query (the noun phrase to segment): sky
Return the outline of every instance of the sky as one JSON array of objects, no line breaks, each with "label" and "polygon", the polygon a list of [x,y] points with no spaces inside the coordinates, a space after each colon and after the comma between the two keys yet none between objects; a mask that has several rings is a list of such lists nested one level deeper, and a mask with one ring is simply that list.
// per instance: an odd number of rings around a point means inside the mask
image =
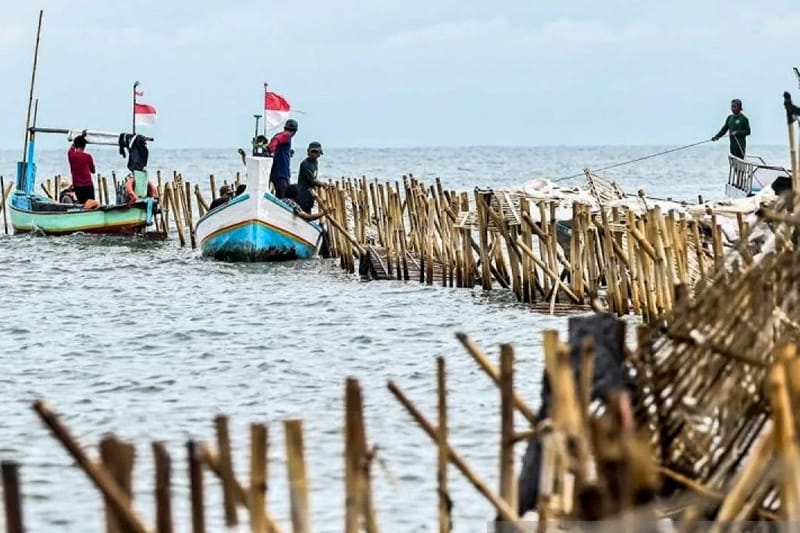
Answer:
[{"label": "sky", "polygon": [[[732,98],[741,98],[753,130],[750,144],[785,144],[787,137],[781,95],[785,89],[800,95],[791,66],[800,66],[800,3],[796,0],[672,0],[668,2],[557,0],[479,2],[475,0],[284,0],[219,0],[114,2],[94,0],[1,1],[0,25],[0,148],[22,149],[38,9],[45,9],[34,97],[39,98],[38,126],[119,131],[131,129],[131,85],[138,79],[145,96],[139,99],[158,108],[158,124],[141,128],[163,148],[245,146],[253,132],[253,114],[263,113],[263,83],[290,100],[303,137],[337,147],[656,145],[684,145],[711,137],[722,126]],[[63,139],[47,140],[44,147],[61,146]]]}]

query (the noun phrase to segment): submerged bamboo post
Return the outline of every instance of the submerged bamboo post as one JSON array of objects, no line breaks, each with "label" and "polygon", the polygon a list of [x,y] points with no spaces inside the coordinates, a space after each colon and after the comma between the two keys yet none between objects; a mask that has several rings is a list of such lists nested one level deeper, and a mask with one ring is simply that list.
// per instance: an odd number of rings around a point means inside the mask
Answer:
[{"label": "submerged bamboo post", "polygon": [[447,394],[445,368],[445,360],[440,355],[437,359],[437,368],[438,424],[436,437],[438,453],[437,458],[437,469],[439,533],[450,533],[452,525],[450,512],[451,504],[448,489],[448,479],[447,475],[448,453],[447,441],[448,437],[447,406],[446,396]]},{"label": "submerged bamboo post", "polygon": [[232,460],[229,434],[228,417],[223,415],[219,415],[215,417],[214,422],[218,446],[223,488],[223,497],[226,526],[230,527],[238,525],[238,520],[234,487],[235,479]]},{"label": "submerged bamboo post", "polygon": [[310,526],[308,488],[303,441],[303,420],[286,420],[284,424],[285,439],[289,480],[292,524],[294,533],[310,533]]},{"label": "submerged bamboo post", "polygon": [[252,424],[250,428],[251,440],[250,463],[250,482],[248,498],[249,504],[250,526],[252,533],[268,533],[266,515],[267,471],[267,438],[268,434],[266,424]]},{"label": "submerged bamboo post", "polygon": [[0,208],[3,212],[3,216],[4,232],[7,236],[8,232],[7,209],[6,207],[8,194],[12,188],[10,187],[7,193],[5,187],[4,180],[3,176],[0,176],[0,196],[2,196],[2,205],[0,205]]},{"label": "submerged bamboo post", "polygon": [[[107,179],[104,175],[101,180],[102,182],[102,189],[104,201],[103,200],[104,205],[110,205],[108,190],[107,183]],[[58,194],[57,191],[56,194]]]},{"label": "submerged bamboo post", "polygon": [[6,528],[7,533],[24,533],[22,505],[19,486],[18,465],[16,462],[8,461],[3,461],[0,465],[0,470],[2,474],[2,483]]},{"label": "submerged bamboo post", "polygon": [[152,444],[155,467],[155,485],[156,507],[156,533],[173,533],[173,526],[170,488],[171,466],[171,462],[170,457],[165,446],[161,442],[156,442]]},{"label": "submerged bamboo post", "polygon": [[[126,497],[126,505],[130,507],[132,499],[132,472],[135,455],[134,447],[130,444],[121,441],[115,437],[111,436],[103,439],[100,443],[99,448],[102,464]],[[108,498],[105,498],[106,533],[124,533],[128,530],[123,525],[123,520],[114,509]]]},{"label": "submerged bamboo post", "polygon": [[198,444],[194,440],[189,440],[186,444],[187,450],[189,475],[190,481],[190,494],[192,525],[192,533],[205,533],[204,497],[203,484],[203,476],[201,456]]},{"label": "submerged bamboo post", "polygon": [[128,504],[128,498],[108,472],[104,468],[93,463],[74,439],[66,428],[43,400],[37,400],[32,406],[42,420],[87,475],[108,500],[122,520],[124,525],[129,531],[137,533],[146,533],[147,529],[142,521]]}]

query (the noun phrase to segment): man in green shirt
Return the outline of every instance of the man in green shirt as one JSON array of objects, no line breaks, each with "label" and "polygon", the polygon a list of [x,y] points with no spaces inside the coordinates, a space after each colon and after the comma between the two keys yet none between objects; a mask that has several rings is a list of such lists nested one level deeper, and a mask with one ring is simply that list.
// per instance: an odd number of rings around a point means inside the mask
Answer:
[{"label": "man in green shirt", "polygon": [[308,157],[301,163],[298,176],[297,191],[297,202],[304,211],[310,213],[314,205],[314,198],[311,194],[311,189],[315,187],[326,187],[325,183],[317,179],[318,171],[318,160],[322,153],[322,145],[318,142],[311,142],[308,147],[307,152]]},{"label": "man in green shirt", "polygon": [[746,138],[751,132],[748,118],[742,112],[742,102],[738,99],[731,100],[731,110],[732,114],[728,116],[722,128],[712,139],[712,141],[718,141],[727,131],[730,141],[730,154],[741,159],[745,158],[746,144]]}]

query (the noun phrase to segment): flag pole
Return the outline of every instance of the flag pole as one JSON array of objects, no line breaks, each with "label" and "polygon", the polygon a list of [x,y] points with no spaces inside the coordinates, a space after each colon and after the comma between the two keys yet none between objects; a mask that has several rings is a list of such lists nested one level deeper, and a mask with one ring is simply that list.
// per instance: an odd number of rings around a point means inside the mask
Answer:
[{"label": "flag pole", "polygon": [[267,102],[268,84],[265,80],[264,85],[264,117],[263,130],[263,134],[266,138],[267,130],[267,106],[266,104]]},{"label": "flag pole", "polygon": [[135,117],[136,105],[136,90],[139,85],[139,81],[135,81],[133,86],[132,103],[132,134],[136,134],[136,121]]}]

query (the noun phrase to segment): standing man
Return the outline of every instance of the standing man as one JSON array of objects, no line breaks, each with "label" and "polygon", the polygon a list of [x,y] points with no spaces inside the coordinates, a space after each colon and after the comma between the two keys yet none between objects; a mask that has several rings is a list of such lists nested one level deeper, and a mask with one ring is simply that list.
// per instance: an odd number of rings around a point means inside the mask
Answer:
[{"label": "standing man", "polygon": [[288,119],[285,124],[284,131],[278,133],[269,141],[268,150],[273,159],[270,175],[270,180],[274,186],[277,198],[284,199],[291,175],[291,158],[293,154],[292,145],[292,137],[296,134],[298,127],[297,122],[293,119]]},{"label": "standing man", "polygon": [[68,160],[71,172],[72,181],[77,199],[77,203],[82,204],[95,199],[94,186],[92,175],[96,172],[92,156],[84,150],[87,144],[85,136],[82,134],[74,139],[73,143],[68,152]]},{"label": "standing man", "polygon": [[326,187],[325,183],[317,179],[318,173],[318,159],[323,153],[321,144],[318,142],[312,142],[308,145],[307,154],[307,158],[301,163],[298,176],[297,189],[297,202],[304,212],[311,213],[315,202],[310,190],[315,187]]},{"label": "standing man", "polygon": [[731,102],[731,110],[732,114],[728,116],[722,128],[711,140],[717,141],[727,132],[730,139],[730,154],[744,160],[746,149],[746,138],[751,132],[748,118],[742,112],[742,101],[734,98]]}]

